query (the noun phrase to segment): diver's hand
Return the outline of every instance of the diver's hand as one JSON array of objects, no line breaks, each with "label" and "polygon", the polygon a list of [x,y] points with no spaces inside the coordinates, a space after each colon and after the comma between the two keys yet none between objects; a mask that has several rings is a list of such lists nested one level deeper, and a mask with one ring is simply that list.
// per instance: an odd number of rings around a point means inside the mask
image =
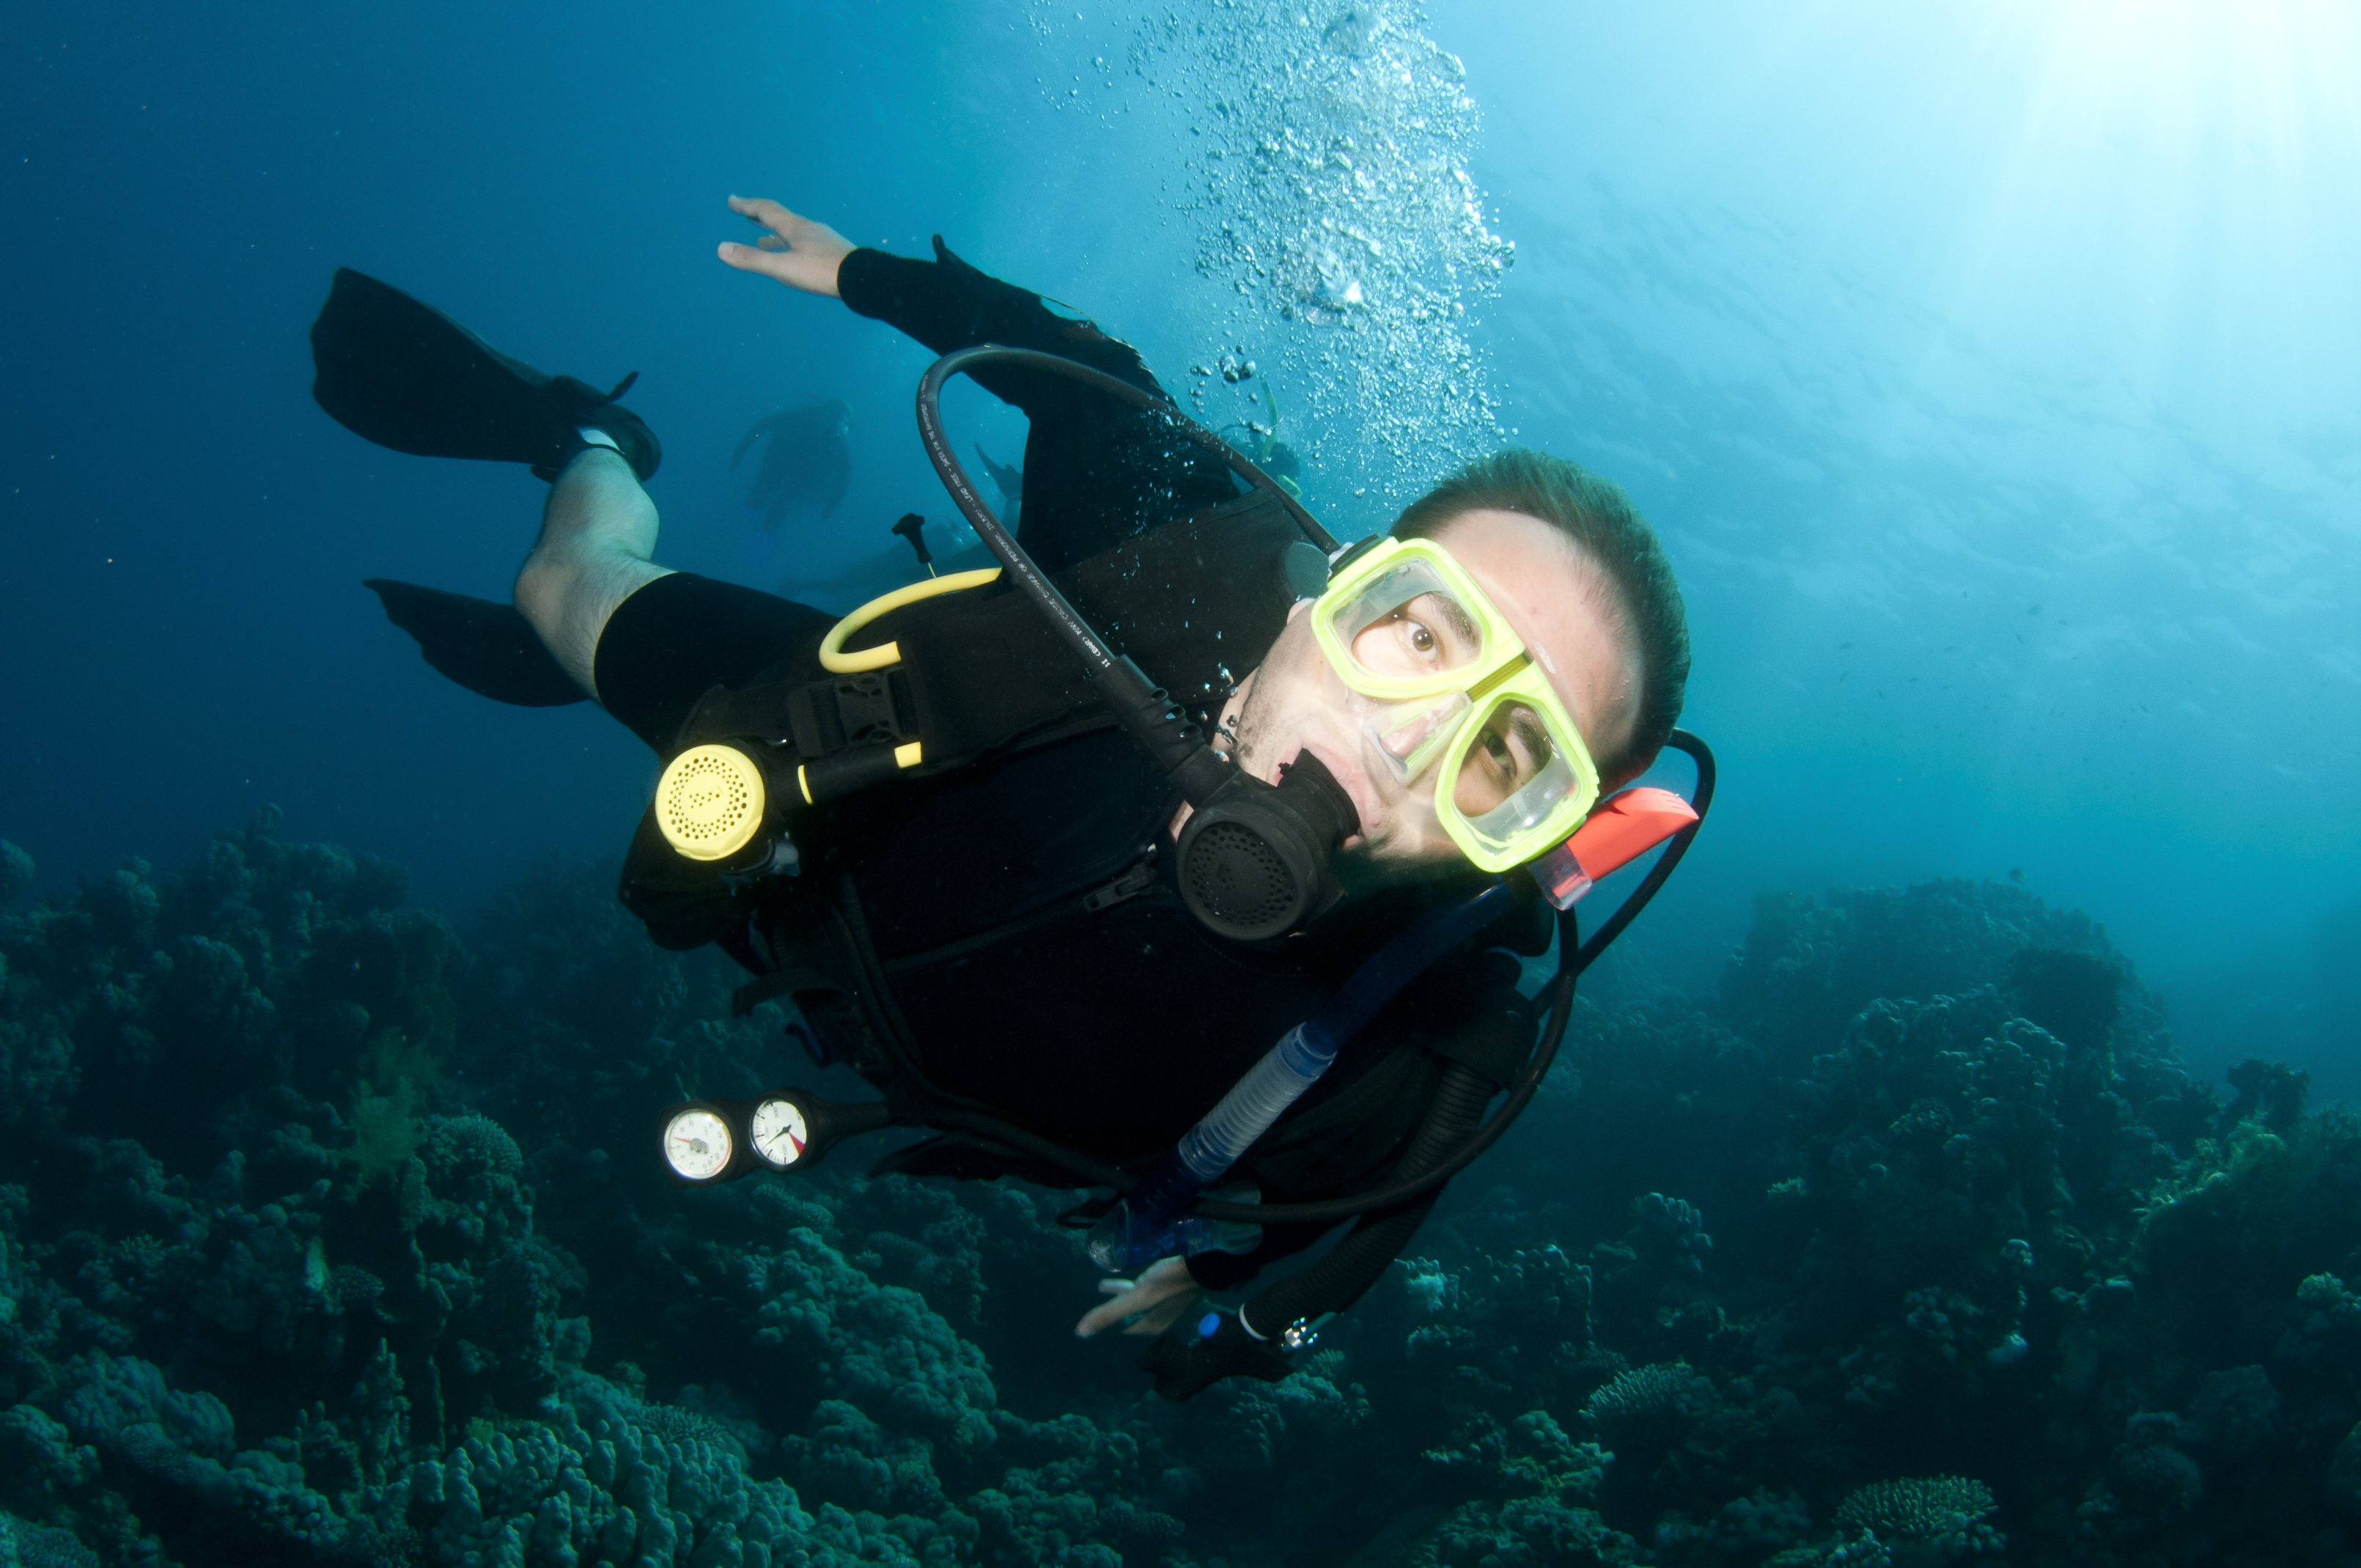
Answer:
[{"label": "diver's hand", "polygon": [[724,241],[718,248],[719,258],[732,268],[766,276],[799,291],[832,298],[840,297],[837,280],[840,261],[856,247],[834,229],[793,213],[774,201],[730,195],[729,208],[768,229],[756,247]]},{"label": "diver's hand", "polygon": [[1185,1258],[1175,1256],[1157,1261],[1133,1283],[1114,1278],[1101,1281],[1099,1288],[1112,1298],[1084,1316],[1076,1325],[1077,1337],[1090,1337],[1135,1317],[1137,1321],[1124,1325],[1123,1332],[1135,1335],[1159,1335],[1182,1317],[1202,1296],[1202,1289],[1189,1273]]}]

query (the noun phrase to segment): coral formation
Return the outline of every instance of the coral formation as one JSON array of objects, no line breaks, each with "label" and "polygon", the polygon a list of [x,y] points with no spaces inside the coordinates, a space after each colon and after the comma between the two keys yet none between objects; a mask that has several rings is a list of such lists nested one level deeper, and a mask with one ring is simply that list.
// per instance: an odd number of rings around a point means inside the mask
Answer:
[{"label": "coral formation", "polygon": [[1635,1427],[1652,1421],[1684,1419],[1697,1414],[1711,1397],[1710,1385],[1681,1363],[1649,1366],[1622,1371],[1593,1392],[1582,1408],[1583,1417],[1602,1429]]},{"label": "coral formation", "polygon": [[1900,1545],[1947,1560],[2004,1549],[2005,1540],[1983,1522],[1996,1507],[1992,1492],[1982,1482],[1955,1476],[1908,1478],[1873,1483],[1853,1492],[1838,1507],[1837,1522],[1840,1533],[1875,1537],[1890,1546]]},{"label": "coral formation", "polygon": [[[281,843],[267,816],[170,878],[140,863],[0,915],[0,1563],[868,1563],[1263,1568],[1267,1564],[1915,1564],[1982,1558],[2058,1564],[2348,1563],[2361,1536],[2361,1122],[2305,1108],[2303,1076],[2263,1061],[2238,1069],[2226,1102],[2178,1066],[2156,1001],[2095,926],[1989,883],[1767,901],[1719,997],[1578,1008],[1562,1068],[1518,1131],[1448,1196],[1405,1263],[1280,1384],[1226,1383],[1178,1408],[1146,1398],[1127,1343],[1071,1341],[1090,1285],[1058,1193],[866,1177],[845,1157],[808,1178],[686,1191],[664,1181],[647,1145],[652,1113],[680,1095],[821,1080],[777,1006],[733,1021],[722,965],[650,949],[587,869],[541,868],[467,933],[403,906],[399,871],[328,847]],[[22,893],[30,863],[0,845],[0,893]]]}]

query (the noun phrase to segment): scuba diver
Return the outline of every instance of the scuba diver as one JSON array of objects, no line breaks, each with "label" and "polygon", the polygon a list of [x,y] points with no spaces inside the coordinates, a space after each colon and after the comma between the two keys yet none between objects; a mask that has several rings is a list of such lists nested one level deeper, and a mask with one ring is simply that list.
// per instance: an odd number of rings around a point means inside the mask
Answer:
[{"label": "scuba diver", "polygon": [[1217,433],[1226,437],[1235,430],[1242,437],[1233,443],[1294,499],[1302,499],[1301,478],[1303,467],[1300,454],[1279,434],[1282,421],[1275,390],[1267,377],[1258,383],[1268,420],[1247,420],[1224,426]]},{"label": "scuba diver", "polygon": [[807,507],[822,522],[833,516],[851,485],[850,409],[841,400],[832,399],[756,420],[743,433],[732,453],[730,466],[733,473],[759,439],[763,443],[763,455],[743,502],[763,531],[774,533],[793,508]]},{"label": "scuba diver", "polygon": [[[1711,754],[1675,727],[1690,659],[1682,600],[1657,538],[1615,487],[1561,459],[1513,450],[1467,465],[1405,510],[1389,533],[1342,545],[1247,456],[1182,416],[1133,347],[934,247],[931,261],[866,249],[773,202],[730,198],[763,237],[719,247],[722,262],[892,325],[941,356],[919,389],[920,434],[952,499],[999,565],[919,580],[845,617],[656,564],[655,435],[611,393],[521,364],[398,290],[343,269],[313,331],[320,406],[356,433],[401,451],[531,463],[553,488],[509,607],[382,579],[370,583],[434,668],[489,697],[525,705],[594,699],[668,762],[624,860],[621,899],[668,949],[716,943],[751,973],[735,1006],[791,1001],[817,1060],[849,1063],[882,1098],[840,1104],[787,1087],[752,1102],[691,1101],[664,1113],[661,1155],[687,1185],[808,1168],[841,1137],[898,1124],[933,1135],[885,1156],[880,1169],[1098,1190],[1067,1217],[1111,1277],[1075,1331],[1154,1336],[1138,1364],[1175,1399],[1234,1374],[1273,1379],[1392,1265],[1443,1190],[1529,1102],[1565,1031],[1576,977],[1669,875],[1710,797]],[[983,504],[941,427],[938,395],[960,373],[1028,415],[1021,543]],[[1666,850],[1613,918],[1581,941],[1571,907],[1596,879],[1662,843]],[[1624,790],[1669,742],[1697,762],[1695,808],[1664,790]],[[1333,1247],[1231,1308],[1209,1305],[1350,1223]],[[1517,982],[1555,943],[1557,974],[1531,1000]]]}]

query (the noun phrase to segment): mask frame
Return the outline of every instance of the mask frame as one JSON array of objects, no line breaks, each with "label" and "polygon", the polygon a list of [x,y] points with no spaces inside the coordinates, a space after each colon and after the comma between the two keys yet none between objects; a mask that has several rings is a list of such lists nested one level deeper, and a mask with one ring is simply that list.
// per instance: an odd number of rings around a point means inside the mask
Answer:
[{"label": "mask frame", "polygon": [[[1437,821],[1455,846],[1480,870],[1497,873],[1531,861],[1568,838],[1598,802],[1600,791],[1597,768],[1579,728],[1507,620],[1449,552],[1431,539],[1383,540],[1345,558],[1312,608],[1312,632],[1331,672],[1354,693],[1388,706],[1364,726],[1379,754],[1392,761],[1405,784],[1433,769]],[[1356,643],[1400,609],[1430,594],[1447,598],[1466,617],[1471,656],[1422,674],[1372,669],[1355,651]],[[1456,798],[1460,778],[1476,739],[1511,704],[1522,704],[1539,718],[1552,754],[1531,779],[1492,808],[1471,815]],[[1544,804],[1524,798],[1555,775],[1565,787]],[[1397,746],[1396,737],[1420,724],[1430,729],[1407,747]],[[1455,696],[1462,699],[1454,712],[1439,714]],[[1388,579],[1400,579],[1393,594],[1387,591]]]}]

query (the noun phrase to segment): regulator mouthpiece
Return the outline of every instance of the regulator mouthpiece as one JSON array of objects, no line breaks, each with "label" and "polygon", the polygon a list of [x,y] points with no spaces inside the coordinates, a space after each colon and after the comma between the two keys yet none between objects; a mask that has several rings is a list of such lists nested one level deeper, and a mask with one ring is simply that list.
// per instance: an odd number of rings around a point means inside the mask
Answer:
[{"label": "regulator mouthpiece", "polygon": [[1334,902],[1340,891],[1329,869],[1330,857],[1360,823],[1350,797],[1317,757],[1305,750],[1284,770],[1279,785],[1268,785],[1240,770],[1187,818],[1177,845],[1180,896],[1194,918],[1220,937],[1240,941],[1268,941],[1300,929]]},{"label": "regulator mouthpiece", "polygon": [[746,848],[761,831],[766,814],[767,794],[762,771],[744,751],[726,744],[701,744],[682,752],[668,764],[659,779],[654,804],[656,823],[666,842],[686,859],[708,862],[729,859]]}]

